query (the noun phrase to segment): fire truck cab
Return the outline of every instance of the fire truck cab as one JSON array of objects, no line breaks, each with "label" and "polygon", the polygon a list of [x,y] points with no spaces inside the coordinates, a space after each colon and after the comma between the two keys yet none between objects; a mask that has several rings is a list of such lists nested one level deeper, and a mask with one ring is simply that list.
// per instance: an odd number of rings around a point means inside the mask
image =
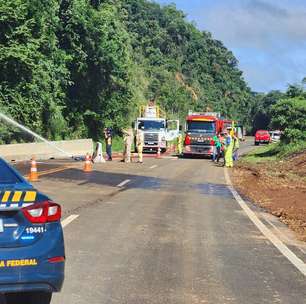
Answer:
[{"label": "fire truck cab", "polygon": [[214,144],[213,137],[223,131],[223,121],[221,117],[220,113],[211,112],[201,113],[194,113],[190,112],[186,119],[186,134],[184,144],[184,148],[183,152],[184,156],[200,155],[205,156],[212,156],[214,148]]}]

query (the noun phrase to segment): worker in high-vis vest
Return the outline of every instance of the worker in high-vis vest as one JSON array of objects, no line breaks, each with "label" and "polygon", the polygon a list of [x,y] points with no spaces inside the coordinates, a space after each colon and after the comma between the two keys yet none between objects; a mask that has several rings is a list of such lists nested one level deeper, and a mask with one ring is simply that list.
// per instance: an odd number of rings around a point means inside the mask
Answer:
[{"label": "worker in high-vis vest", "polygon": [[136,136],[136,141],[138,156],[138,163],[143,163],[143,156],[144,138],[144,133],[143,131],[144,127],[143,123],[140,123],[138,127],[137,133]]},{"label": "worker in high-vis vest", "polygon": [[183,137],[182,132],[180,132],[177,138],[177,151],[178,155],[182,155],[183,151]]},{"label": "worker in high-vis vest", "polygon": [[234,144],[234,140],[231,134],[233,134],[232,130],[229,130],[225,138],[225,157],[225,166],[230,168],[233,167],[233,154]]}]

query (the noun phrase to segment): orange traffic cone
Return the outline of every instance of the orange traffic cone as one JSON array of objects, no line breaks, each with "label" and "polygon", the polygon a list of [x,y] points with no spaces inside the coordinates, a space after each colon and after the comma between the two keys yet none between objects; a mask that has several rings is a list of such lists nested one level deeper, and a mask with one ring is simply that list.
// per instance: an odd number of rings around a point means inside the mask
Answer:
[{"label": "orange traffic cone", "polygon": [[89,154],[90,153],[87,153],[85,158],[85,162],[83,171],[89,173],[87,172],[92,172],[92,163],[91,158]]},{"label": "orange traffic cone", "polygon": [[36,157],[32,157],[31,163],[31,167],[29,177],[29,181],[33,182],[38,181],[38,177],[37,164],[35,158]]},{"label": "orange traffic cone", "polygon": [[159,146],[157,150],[156,158],[159,159],[161,158],[161,150]]}]

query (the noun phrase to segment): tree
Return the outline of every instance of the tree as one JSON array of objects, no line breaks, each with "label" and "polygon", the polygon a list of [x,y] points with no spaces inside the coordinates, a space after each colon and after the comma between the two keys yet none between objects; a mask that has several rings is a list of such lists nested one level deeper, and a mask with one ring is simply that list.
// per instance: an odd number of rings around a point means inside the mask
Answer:
[{"label": "tree", "polygon": [[275,104],[272,108],[272,126],[283,131],[284,131],[283,141],[287,143],[301,141],[306,140],[306,99],[302,97],[296,97],[292,98],[287,98],[280,101]]},{"label": "tree", "polygon": [[[36,0],[31,1],[11,0],[0,3],[1,16],[0,17],[0,66],[1,70],[0,79],[0,89],[1,91],[0,100],[3,110],[8,113],[20,122],[45,135],[49,135],[54,138],[58,135],[53,127],[59,122],[62,124],[61,133],[65,131],[65,123],[60,109],[64,107],[63,98],[65,95],[65,88],[68,77],[68,72],[65,66],[65,55],[57,48],[57,39],[55,33],[58,23],[57,12],[58,6],[57,1],[53,0],[47,2],[43,2]],[[59,108],[59,110],[55,116],[50,112]]]},{"label": "tree", "polygon": [[135,101],[133,93],[131,70],[132,65],[131,58],[130,38],[120,18],[119,6],[105,1],[101,4],[92,6],[85,0],[62,2],[60,13],[62,24],[62,28],[60,34],[61,48],[67,52],[70,58],[69,67],[71,74],[71,84],[68,90],[68,96],[66,114],[73,132],[86,136],[91,136],[97,139],[101,133],[103,126],[111,126],[118,130],[129,122],[129,117],[135,106]]},{"label": "tree", "polygon": [[[143,0],[52,0],[48,1],[32,0],[10,0],[0,2],[0,69],[0,109],[8,113],[14,118],[50,139],[89,137],[97,139],[101,136],[103,127],[111,126],[117,133],[137,116],[138,105],[146,103],[147,98],[154,97],[170,116],[183,118],[189,110],[202,110],[209,106],[230,118],[238,119],[247,124],[251,121],[251,110],[254,100],[250,91],[243,79],[236,58],[221,42],[214,39],[210,33],[200,31],[192,24],[186,21],[185,14],[173,5],[162,6],[151,1]],[[6,142],[14,136],[9,132],[1,135]]]}]

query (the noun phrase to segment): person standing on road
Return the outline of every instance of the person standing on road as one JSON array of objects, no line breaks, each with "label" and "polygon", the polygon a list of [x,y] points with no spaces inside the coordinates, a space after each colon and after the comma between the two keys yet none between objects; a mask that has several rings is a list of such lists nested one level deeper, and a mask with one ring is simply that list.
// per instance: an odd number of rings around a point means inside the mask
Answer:
[{"label": "person standing on road", "polygon": [[220,132],[217,136],[214,136],[214,140],[213,138],[215,144],[216,152],[215,158],[214,161],[218,163],[219,163],[219,159],[220,161],[222,150],[221,152],[222,147],[221,138]]},{"label": "person standing on road", "polygon": [[181,128],[178,136],[177,139],[177,151],[178,155],[182,155],[183,151],[183,136],[181,130]]},{"label": "person standing on road", "polygon": [[104,130],[104,134],[106,146],[107,161],[112,161],[112,129],[110,128],[105,128]]},{"label": "person standing on road", "polygon": [[123,162],[130,163],[131,161],[131,150],[133,139],[133,129],[131,128],[125,128],[127,129],[123,129],[124,145]]},{"label": "person standing on road", "polygon": [[138,127],[138,128],[136,136],[136,141],[138,156],[138,163],[143,163],[143,155],[144,137],[144,133],[143,131],[144,127],[143,123],[140,123]]},{"label": "person standing on road", "polygon": [[224,162],[223,160],[223,166],[225,166],[225,135],[226,137],[225,133],[221,133],[219,137],[219,138],[221,145],[220,154],[219,161],[221,157],[222,159],[223,157]]},{"label": "person standing on road", "polygon": [[225,139],[225,166],[230,168],[233,167],[233,153],[234,141],[232,136],[231,135],[231,129],[229,133],[228,131],[226,138]]},{"label": "person standing on road", "polygon": [[233,155],[233,160],[236,161],[238,160],[239,156],[239,154],[240,142],[238,137],[237,134],[234,136],[234,140]]},{"label": "person standing on road", "polygon": [[213,152],[212,161],[215,162],[216,162],[218,155],[218,146],[220,149],[219,148],[219,152],[221,148],[221,143],[219,139],[219,135],[214,135],[214,136],[212,140],[213,148]]}]

